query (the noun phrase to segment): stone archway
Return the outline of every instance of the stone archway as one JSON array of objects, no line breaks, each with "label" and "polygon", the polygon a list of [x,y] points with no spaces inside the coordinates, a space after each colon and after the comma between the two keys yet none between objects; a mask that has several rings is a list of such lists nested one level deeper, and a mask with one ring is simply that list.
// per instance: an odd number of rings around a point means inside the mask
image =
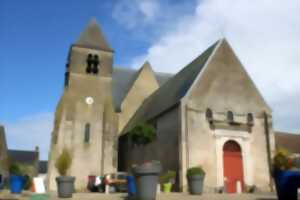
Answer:
[{"label": "stone archway", "polygon": [[226,192],[231,193],[235,193],[239,190],[236,188],[240,187],[238,185],[240,184],[242,191],[244,186],[244,181],[243,162],[242,153],[240,145],[236,142],[232,140],[228,140],[224,145],[223,148],[223,161],[224,169],[223,167],[224,173],[224,183],[226,190]]}]

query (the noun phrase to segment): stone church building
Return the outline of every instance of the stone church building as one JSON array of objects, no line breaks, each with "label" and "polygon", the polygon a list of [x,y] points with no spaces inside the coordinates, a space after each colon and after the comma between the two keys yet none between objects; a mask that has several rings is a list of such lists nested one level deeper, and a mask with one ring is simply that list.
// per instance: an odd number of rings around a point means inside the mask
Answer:
[{"label": "stone church building", "polygon": [[[201,165],[206,172],[204,187],[206,192],[214,192],[217,188],[226,187],[228,192],[236,192],[236,186],[239,182],[243,188],[255,185],[260,191],[269,191],[272,186],[270,171],[270,161],[275,149],[275,139],[272,127],[272,112],[225,38],[216,42],[175,75],[153,72],[151,65],[147,61],[138,71],[113,67],[113,60],[114,52],[106,40],[100,28],[95,21],[91,21],[75,43],[71,45],[67,59],[64,90],[56,109],[54,126],[49,157],[48,186],[51,191],[56,189],[55,178],[58,174],[55,167],[55,161],[64,147],[70,149],[73,157],[73,162],[68,174],[76,177],[75,188],[80,191],[86,189],[88,175],[101,175],[122,170],[128,170],[131,164],[151,160],[161,160],[163,171],[172,170],[177,171],[176,185],[178,191],[184,191],[187,187],[186,172],[188,168]],[[156,129],[156,140],[152,143],[141,147],[129,146],[125,134],[140,122],[147,122],[153,124]]]}]

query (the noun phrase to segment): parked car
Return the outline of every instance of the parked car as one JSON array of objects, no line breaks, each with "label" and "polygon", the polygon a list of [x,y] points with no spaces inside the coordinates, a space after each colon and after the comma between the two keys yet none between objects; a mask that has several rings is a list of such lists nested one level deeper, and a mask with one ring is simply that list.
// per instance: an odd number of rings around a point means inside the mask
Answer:
[{"label": "parked car", "polygon": [[107,174],[104,176],[105,178],[109,177],[109,183],[111,188],[110,189],[111,193],[112,191],[119,192],[127,192],[127,179],[128,173],[124,172],[116,172],[118,173],[113,173]]}]

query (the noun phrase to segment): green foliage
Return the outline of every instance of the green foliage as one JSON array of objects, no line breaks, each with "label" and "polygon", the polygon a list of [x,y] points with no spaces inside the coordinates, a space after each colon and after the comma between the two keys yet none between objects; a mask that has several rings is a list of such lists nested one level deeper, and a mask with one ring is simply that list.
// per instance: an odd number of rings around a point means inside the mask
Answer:
[{"label": "green foliage", "polygon": [[21,176],[23,175],[21,169],[20,165],[18,163],[15,163],[11,164],[9,169],[9,173],[14,175]]},{"label": "green foliage", "polygon": [[168,171],[164,174],[160,176],[160,182],[161,184],[168,183],[174,181],[176,176],[176,172],[174,171],[168,170],[170,171]]},{"label": "green foliage", "polygon": [[150,143],[154,141],[156,137],[156,132],[154,127],[150,124],[145,123],[141,123],[139,124],[129,132],[129,136],[134,144],[139,145],[145,145]]},{"label": "green foliage", "polygon": [[30,167],[28,165],[17,163],[13,163],[10,165],[9,172],[9,173],[14,175],[21,176],[28,175],[30,172]]},{"label": "green foliage", "polygon": [[193,167],[188,169],[187,172],[187,176],[199,175],[204,176],[205,175],[205,171],[201,168],[203,167],[198,166],[200,167]]},{"label": "green foliage", "polygon": [[24,189],[27,190],[29,190],[31,187],[33,182],[33,178],[27,175],[25,177]]},{"label": "green foliage", "polygon": [[59,156],[56,161],[55,166],[56,167],[58,171],[61,176],[65,176],[66,175],[68,170],[70,167],[72,162],[72,158],[70,153],[68,149],[65,148]]},{"label": "green foliage", "polygon": [[292,168],[293,166],[294,168],[295,163],[293,158],[292,158],[287,154],[281,151],[279,151],[279,153],[278,151],[274,157],[273,162],[273,164],[275,169],[283,170],[287,170]]}]

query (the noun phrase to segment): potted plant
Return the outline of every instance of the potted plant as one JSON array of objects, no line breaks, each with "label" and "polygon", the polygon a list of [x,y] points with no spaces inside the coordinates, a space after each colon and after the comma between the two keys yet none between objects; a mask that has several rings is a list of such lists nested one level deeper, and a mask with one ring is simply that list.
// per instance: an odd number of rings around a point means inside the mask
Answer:
[{"label": "potted plant", "polygon": [[156,199],[157,187],[159,176],[159,174],[161,170],[161,165],[159,161],[150,161],[152,162],[147,162],[141,165],[135,166],[132,169],[136,183],[136,199],[141,200],[154,200]]},{"label": "potted plant", "polygon": [[140,123],[136,126],[129,132],[129,136],[131,139],[132,143],[139,146],[140,145],[145,145],[150,143],[155,140],[156,136],[155,129],[153,125],[149,124],[144,122],[145,123]]},{"label": "potted plant", "polygon": [[67,176],[67,172],[70,167],[72,162],[72,158],[68,149],[65,148],[59,156],[56,161],[55,166],[57,168],[58,172],[61,175],[58,177],[56,177],[57,186],[58,196],[61,198],[71,198],[74,191],[74,187],[75,177],[69,176]]},{"label": "potted plant", "polygon": [[300,186],[300,172],[298,167],[299,167],[297,163],[299,158],[296,158],[292,156],[286,151],[280,151],[278,152],[277,152],[273,160],[273,174],[275,182],[277,194],[279,200],[283,200],[287,199],[292,200],[297,200],[297,190]]},{"label": "potted plant", "polygon": [[203,167],[192,167],[187,170],[187,176],[189,191],[192,194],[202,194],[203,188],[203,184],[205,176],[205,171],[201,168]]},{"label": "potted plant", "polygon": [[172,190],[172,186],[175,182],[176,172],[174,171],[168,170],[170,171],[168,171],[164,174],[160,176],[160,184],[161,182],[163,192],[168,193],[170,193]]},{"label": "potted plant", "polygon": [[17,163],[12,163],[10,166],[9,171],[10,175],[9,180],[10,189],[11,193],[20,194],[24,188],[25,180],[24,176],[26,172],[25,171],[21,164]]}]

